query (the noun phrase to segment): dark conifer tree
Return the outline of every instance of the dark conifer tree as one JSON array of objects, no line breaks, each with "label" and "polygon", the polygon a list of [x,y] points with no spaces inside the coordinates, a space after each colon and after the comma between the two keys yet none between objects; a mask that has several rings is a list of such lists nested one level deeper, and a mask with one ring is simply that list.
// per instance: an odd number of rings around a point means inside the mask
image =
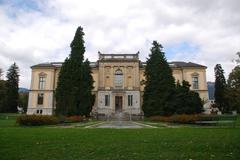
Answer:
[{"label": "dark conifer tree", "polygon": [[146,77],[143,99],[143,109],[145,116],[160,115],[167,115],[171,114],[172,106],[170,106],[168,102],[171,98],[172,94],[173,94],[175,85],[174,78],[172,75],[172,71],[165,57],[165,53],[162,50],[163,47],[157,41],[153,41],[153,47],[151,48],[151,52],[149,56],[149,59],[147,59],[145,71],[145,79]]},{"label": "dark conifer tree", "polygon": [[0,79],[0,112],[5,112],[6,108],[6,100],[7,92],[6,81]]},{"label": "dark conifer tree", "polygon": [[19,82],[19,69],[15,62],[11,65],[7,72],[7,81],[6,85],[7,87],[7,91],[6,106],[6,112],[11,112],[13,113],[17,112],[18,100],[19,94],[18,96]]},{"label": "dark conifer tree", "polygon": [[84,54],[85,50],[83,37],[84,33],[81,27],[78,27],[73,40],[70,45],[71,49],[71,52],[69,56],[63,64],[59,74],[59,78],[57,87],[56,92],[56,110],[57,114],[66,115],[84,115],[88,116],[91,110],[88,108],[91,108],[93,104],[92,103],[92,97],[93,79],[91,75],[91,71],[88,60],[84,62]]},{"label": "dark conifer tree", "polygon": [[[93,84],[94,83],[93,78],[91,75],[92,72],[90,67],[90,63],[87,58],[87,60],[83,63],[83,68],[82,85],[78,93],[79,93],[79,96],[76,97],[79,97],[78,102],[79,100],[78,110],[78,114],[83,115],[89,116],[89,114],[91,111],[94,104],[95,96],[92,94]],[[82,101],[82,105],[81,103]]]},{"label": "dark conifer tree", "polygon": [[227,112],[227,100],[225,95],[226,91],[226,81],[224,75],[224,71],[221,66],[220,64],[217,64],[214,69],[215,73],[215,94],[214,92],[215,98],[215,102],[218,106],[221,111],[226,112]]},{"label": "dark conifer tree", "polygon": [[203,110],[202,101],[201,103],[201,98],[200,98],[198,93],[193,91],[190,91],[190,86],[189,82],[185,81],[182,81],[182,85],[178,82],[176,86],[174,101],[175,106],[176,114],[192,114],[201,113]]}]

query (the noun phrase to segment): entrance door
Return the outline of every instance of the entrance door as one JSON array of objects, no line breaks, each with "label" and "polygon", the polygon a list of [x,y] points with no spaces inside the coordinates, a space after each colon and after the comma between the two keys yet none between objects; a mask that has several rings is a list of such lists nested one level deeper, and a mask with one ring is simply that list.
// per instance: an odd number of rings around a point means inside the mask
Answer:
[{"label": "entrance door", "polygon": [[115,112],[122,112],[122,96],[115,96]]}]

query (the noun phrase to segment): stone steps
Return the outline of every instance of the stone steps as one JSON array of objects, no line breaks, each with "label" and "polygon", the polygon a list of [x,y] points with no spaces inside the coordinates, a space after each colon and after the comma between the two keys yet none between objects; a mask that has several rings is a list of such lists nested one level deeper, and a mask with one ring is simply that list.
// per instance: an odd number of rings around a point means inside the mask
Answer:
[{"label": "stone steps", "polygon": [[96,119],[100,120],[104,120],[117,121],[123,121],[138,120],[143,120],[143,116],[141,115],[131,115],[127,113],[122,112],[120,113],[113,113],[109,115],[99,114],[96,116]]}]

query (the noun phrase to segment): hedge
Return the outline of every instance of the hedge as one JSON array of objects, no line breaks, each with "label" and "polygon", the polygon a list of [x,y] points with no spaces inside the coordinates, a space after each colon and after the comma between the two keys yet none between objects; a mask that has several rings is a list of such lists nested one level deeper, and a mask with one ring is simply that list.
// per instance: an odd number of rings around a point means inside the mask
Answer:
[{"label": "hedge", "polygon": [[155,116],[149,117],[149,120],[152,121],[170,122],[177,123],[195,123],[193,122],[197,121],[201,119],[201,116],[198,114],[189,115],[185,114],[181,114],[183,115],[179,115],[165,116]]},{"label": "hedge", "polygon": [[[234,119],[234,116],[232,115],[214,115],[196,114],[184,114],[180,115],[164,116],[152,116],[148,118],[151,121],[159,121],[164,122],[181,123],[195,123],[197,121],[213,121],[226,120],[230,120]],[[235,117],[236,119],[236,116]]]},{"label": "hedge", "polygon": [[53,125],[58,123],[58,121],[57,117],[45,115],[24,115],[17,117],[16,122],[21,125],[29,126],[33,126],[48,125]]},{"label": "hedge", "polygon": [[65,117],[65,121],[63,122],[84,122],[82,121],[86,120],[85,116],[76,116],[78,115],[74,116]]}]

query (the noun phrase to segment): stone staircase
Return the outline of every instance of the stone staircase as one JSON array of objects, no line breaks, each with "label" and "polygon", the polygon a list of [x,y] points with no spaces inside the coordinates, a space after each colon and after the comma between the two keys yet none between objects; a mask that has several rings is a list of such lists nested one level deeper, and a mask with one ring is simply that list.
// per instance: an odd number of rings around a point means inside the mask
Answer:
[{"label": "stone staircase", "polygon": [[134,114],[130,115],[129,113],[124,112],[121,112],[117,113],[111,113],[110,115],[100,114],[96,115],[95,118],[95,119],[100,120],[118,121],[123,121],[138,120],[143,120],[143,115],[132,115]]},{"label": "stone staircase", "polygon": [[126,113],[122,112],[120,113],[112,113],[109,118],[109,120],[114,121],[129,121],[130,119],[129,115]]}]

